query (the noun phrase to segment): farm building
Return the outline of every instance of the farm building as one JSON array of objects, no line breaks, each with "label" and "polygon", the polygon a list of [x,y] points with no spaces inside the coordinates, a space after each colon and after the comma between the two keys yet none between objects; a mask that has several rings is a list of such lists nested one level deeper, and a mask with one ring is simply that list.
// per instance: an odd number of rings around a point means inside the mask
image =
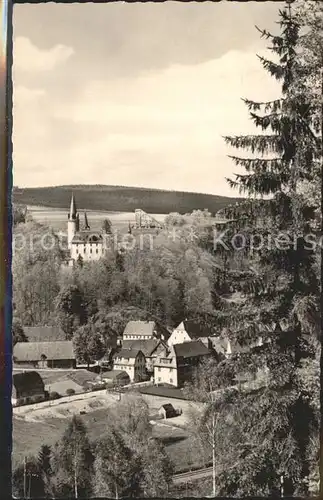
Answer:
[{"label": "farm building", "polygon": [[31,366],[41,368],[76,368],[76,359],[72,341],[56,341],[54,342],[18,342],[13,349],[13,361],[15,365],[20,365]]},{"label": "farm building", "polygon": [[175,409],[172,404],[168,403],[166,403],[161,406],[158,412],[159,416],[160,416],[165,419],[170,418],[177,416],[177,413]]},{"label": "farm building", "polygon": [[160,339],[166,341],[168,340],[169,334],[168,330],[159,324],[154,321],[129,321],[127,324],[123,333],[123,341],[130,340],[141,340]]},{"label": "farm building", "polygon": [[17,373],[13,375],[12,391],[12,398],[11,398],[13,406],[25,403],[31,402],[37,402],[45,399],[45,390],[44,383],[41,377],[38,372],[34,371],[25,371],[27,372]]}]

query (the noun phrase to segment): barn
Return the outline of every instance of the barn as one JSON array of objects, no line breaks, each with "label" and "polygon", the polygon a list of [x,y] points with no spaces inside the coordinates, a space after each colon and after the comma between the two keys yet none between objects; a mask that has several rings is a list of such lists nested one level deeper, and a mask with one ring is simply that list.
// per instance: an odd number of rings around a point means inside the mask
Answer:
[{"label": "barn", "polygon": [[41,401],[45,399],[45,390],[44,383],[39,373],[35,371],[28,371],[24,372],[13,374],[12,393],[12,405],[14,406],[22,404],[37,402]]},{"label": "barn", "polygon": [[15,365],[30,366],[40,368],[76,368],[76,357],[75,355],[72,341],[55,341],[53,342],[18,342],[13,349],[13,361]]}]

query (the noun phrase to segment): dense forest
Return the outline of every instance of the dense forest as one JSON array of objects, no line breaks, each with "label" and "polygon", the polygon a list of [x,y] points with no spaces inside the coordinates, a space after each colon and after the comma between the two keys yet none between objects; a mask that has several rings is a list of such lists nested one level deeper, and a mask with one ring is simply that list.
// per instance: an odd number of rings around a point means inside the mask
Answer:
[{"label": "dense forest", "polygon": [[13,202],[22,205],[35,205],[66,209],[69,205],[72,190],[75,193],[79,209],[111,211],[131,212],[138,208],[150,213],[166,214],[172,212],[186,213],[196,209],[205,208],[214,213],[239,199],[207,194],[152,189],[132,187],[95,185],[71,185],[63,186],[32,188],[13,188]]}]

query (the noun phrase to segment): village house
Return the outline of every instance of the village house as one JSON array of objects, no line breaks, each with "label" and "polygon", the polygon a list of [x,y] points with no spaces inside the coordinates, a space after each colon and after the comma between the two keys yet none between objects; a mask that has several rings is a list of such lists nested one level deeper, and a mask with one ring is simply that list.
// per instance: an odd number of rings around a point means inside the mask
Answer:
[{"label": "village house", "polygon": [[145,357],[141,350],[133,349],[121,348],[119,352],[116,353],[114,358],[113,369],[116,370],[125,371],[129,376],[131,382],[138,382],[142,381],[146,379],[146,364]]},{"label": "village house", "polygon": [[187,381],[191,380],[194,368],[197,367],[200,361],[211,355],[211,351],[200,341],[192,341],[176,344],[170,347],[170,352],[165,356],[159,356],[154,365],[154,380],[155,384],[168,384],[180,387]]},{"label": "village house", "polygon": [[153,373],[153,367],[156,360],[159,355],[164,354],[166,355],[167,348],[167,344],[163,340],[159,340],[154,338],[146,340],[127,340],[123,341],[123,348],[139,350],[144,354],[146,362],[146,369],[148,373]]},{"label": "village house", "polygon": [[53,342],[18,342],[13,349],[13,361],[15,365],[21,365],[42,368],[76,368],[76,357],[75,355],[72,341],[55,341]]},{"label": "village house", "polygon": [[12,398],[11,396],[12,405],[15,406],[22,404],[37,402],[41,401],[45,399],[45,390],[44,383],[41,377],[38,372],[34,371],[27,371],[25,372],[17,373],[13,375],[12,386]]},{"label": "village house", "polygon": [[168,345],[171,346],[177,344],[194,340],[199,340],[204,343],[208,347],[210,347],[210,338],[215,336],[215,332],[211,329],[204,326],[195,321],[191,320],[184,320],[173,330],[168,340]]},{"label": "village house", "polygon": [[123,333],[123,341],[130,340],[141,340],[160,339],[166,341],[168,340],[169,334],[167,329],[158,324],[154,321],[129,321],[127,324]]}]

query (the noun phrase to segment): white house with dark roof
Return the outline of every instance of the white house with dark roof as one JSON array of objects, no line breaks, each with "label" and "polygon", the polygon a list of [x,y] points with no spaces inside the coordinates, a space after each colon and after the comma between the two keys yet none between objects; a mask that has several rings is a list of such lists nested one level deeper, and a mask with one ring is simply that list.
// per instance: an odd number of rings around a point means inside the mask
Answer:
[{"label": "white house with dark roof", "polygon": [[146,380],[146,362],[145,357],[142,351],[137,349],[129,348],[122,348],[115,354],[113,364],[113,370],[118,370],[126,372],[129,376],[131,382],[138,382]]},{"label": "white house with dark roof", "polygon": [[210,346],[209,338],[215,336],[215,331],[203,325],[196,321],[192,320],[184,320],[175,328],[173,330],[168,340],[168,345],[171,346],[177,344],[194,340],[199,340],[204,343],[207,347],[211,347]]},{"label": "white house with dark roof", "polygon": [[124,340],[122,344],[123,348],[139,350],[144,354],[146,362],[146,366],[147,372],[153,373],[153,367],[159,355],[166,354],[168,348],[166,342],[159,339],[154,338],[146,340],[144,339],[130,340]]},{"label": "white house with dark roof", "polygon": [[31,366],[41,368],[76,368],[76,358],[72,341],[56,341],[52,342],[46,341],[48,342],[17,342],[13,349],[13,361],[15,365]]},{"label": "white house with dark roof", "polygon": [[158,324],[154,321],[129,321],[127,324],[123,333],[123,341],[130,340],[142,340],[161,339],[167,341],[169,334],[167,329]]},{"label": "white house with dark roof", "polygon": [[192,376],[194,368],[204,359],[208,358],[212,353],[200,340],[194,341],[190,341],[172,345],[167,355],[159,356],[154,364],[154,381],[156,385],[161,384],[168,384],[173,385],[176,387],[181,387],[185,381],[189,381]]}]

